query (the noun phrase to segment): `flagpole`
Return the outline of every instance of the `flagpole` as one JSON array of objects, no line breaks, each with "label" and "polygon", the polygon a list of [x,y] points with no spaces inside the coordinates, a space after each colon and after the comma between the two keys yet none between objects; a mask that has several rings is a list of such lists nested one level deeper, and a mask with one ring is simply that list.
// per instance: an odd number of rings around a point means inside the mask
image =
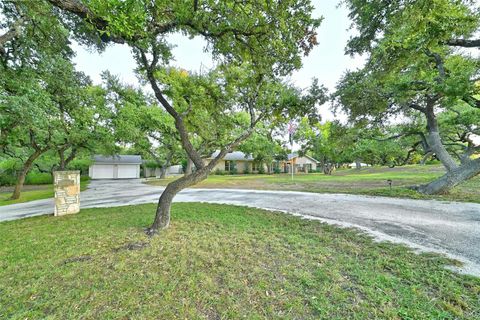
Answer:
[{"label": "flagpole", "polygon": [[294,176],[294,166],[293,147],[293,135],[296,130],[297,126],[292,122],[294,121],[290,121],[288,125],[289,138],[291,146],[291,153],[292,157],[290,160],[291,164],[290,168],[291,172],[291,179],[293,182]]}]

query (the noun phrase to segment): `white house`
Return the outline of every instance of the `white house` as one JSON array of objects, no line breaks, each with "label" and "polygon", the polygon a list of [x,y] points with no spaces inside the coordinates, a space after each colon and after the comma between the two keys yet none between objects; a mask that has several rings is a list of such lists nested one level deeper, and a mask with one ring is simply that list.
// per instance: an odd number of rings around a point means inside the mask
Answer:
[{"label": "white house", "polygon": [[89,175],[91,179],[127,179],[140,178],[140,166],[142,163],[142,159],[140,155],[125,155],[107,156],[95,155],[93,158],[93,164],[89,168]]},{"label": "white house", "polygon": [[307,173],[309,172],[316,171],[319,161],[308,155],[301,156],[297,153],[292,153],[287,155],[287,160],[280,161],[278,165],[281,170],[286,173],[290,173],[292,162],[294,167],[295,172],[303,172]]},{"label": "white house", "polygon": [[[240,151],[232,151],[234,152],[227,153],[216,165],[212,170],[212,172],[219,171],[230,172],[235,171],[240,174],[246,172],[258,172],[260,164],[256,163],[252,155],[248,155]],[[220,151],[217,150],[208,157],[203,159],[205,164],[209,164],[209,161],[217,157]],[[265,171],[265,164],[264,169]]]},{"label": "white house", "polygon": [[[144,176],[147,177],[157,177],[157,178],[161,176],[161,168],[158,167],[152,168],[144,166]],[[182,165],[172,165],[167,168],[165,172],[166,176],[183,174],[183,170]]]},{"label": "white house", "polygon": [[350,168],[368,167],[370,167],[370,165],[365,163],[361,163],[361,162],[357,164],[357,163],[354,162],[347,165]]}]

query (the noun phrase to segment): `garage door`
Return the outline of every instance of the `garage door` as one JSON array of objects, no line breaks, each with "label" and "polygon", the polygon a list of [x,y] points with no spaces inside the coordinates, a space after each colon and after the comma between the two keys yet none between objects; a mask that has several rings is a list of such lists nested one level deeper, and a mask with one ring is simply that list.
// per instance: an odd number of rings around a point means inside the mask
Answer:
[{"label": "garage door", "polygon": [[93,171],[92,178],[95,179],[113,179],[114,177],[114,169],[113,165],[98,165],[98,164],[93,166]]},{"label": "garage door", "polygon": [[123,178],[136,178],[138,177],[137,174],[139,166],[137,165],[118,165],[118,178],[122,179]]}]

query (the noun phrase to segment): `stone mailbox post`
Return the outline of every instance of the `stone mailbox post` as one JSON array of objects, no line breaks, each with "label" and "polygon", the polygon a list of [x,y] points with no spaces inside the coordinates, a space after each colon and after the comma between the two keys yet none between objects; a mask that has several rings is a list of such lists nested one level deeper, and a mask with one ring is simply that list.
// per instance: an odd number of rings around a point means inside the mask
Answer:
[{"label": "stone mailbox post", "polygon": [[61,216],[69,214],[74,214],[80,212],[80,171],[55,171],[54,176],[55,207],[54,214],[56,216]]}]

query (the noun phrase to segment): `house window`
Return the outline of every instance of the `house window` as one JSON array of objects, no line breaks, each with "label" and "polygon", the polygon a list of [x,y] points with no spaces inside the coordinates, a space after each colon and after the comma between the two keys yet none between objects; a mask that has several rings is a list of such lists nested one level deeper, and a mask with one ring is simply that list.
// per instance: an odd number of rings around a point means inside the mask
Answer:
[{"label": "house window", "polygon": [[259,171],[259,163],[255,162],[253,162],[252,165],[252,171]]},{"label": "house window", "polygon": [[236,166],[235,167],[235,162],[233,161],[225,161],[225,171],[230,172],[234,170]]}]

